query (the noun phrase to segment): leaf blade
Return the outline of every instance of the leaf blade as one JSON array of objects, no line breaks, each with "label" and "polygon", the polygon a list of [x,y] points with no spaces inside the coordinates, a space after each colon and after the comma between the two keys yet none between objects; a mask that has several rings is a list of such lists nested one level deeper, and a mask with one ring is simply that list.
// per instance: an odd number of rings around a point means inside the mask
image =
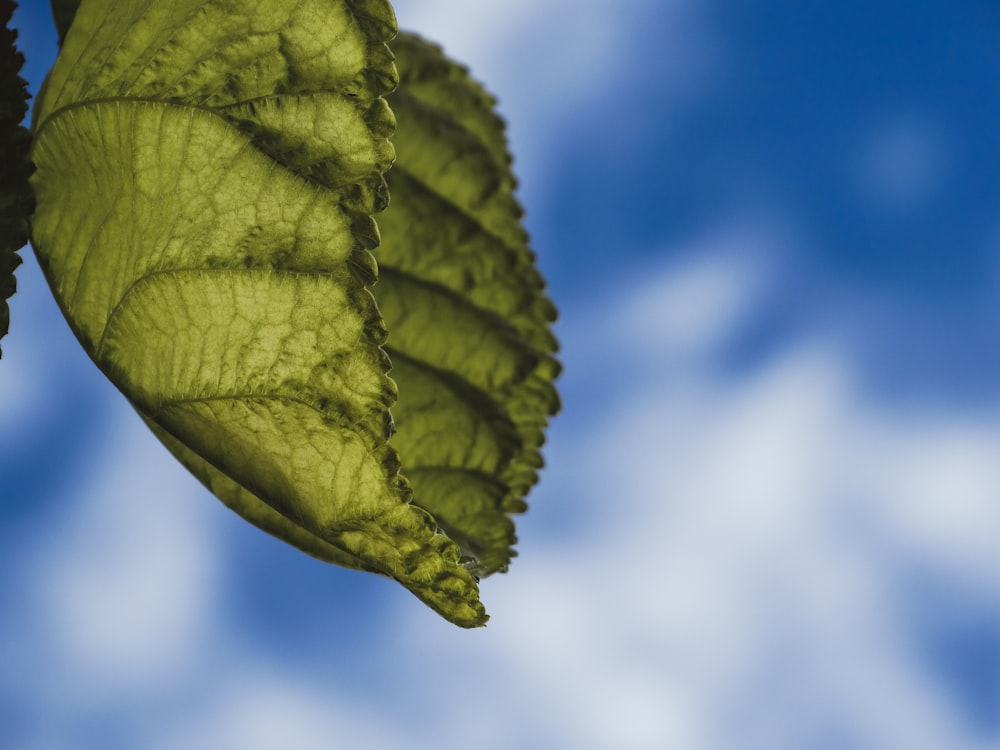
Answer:
[{"label": "leaf blade", "polygon": [[[58,301],[85,348],[175,454],[228,505],[257,525],[323,559],[392,576],[450,621],[469,628],[486,622],[475,580],[459,563],[458,547],[438,530],[429,513],[409,503],[410,492],[388,438],[395,387],[387,375],[384,323],[366,286],[376,277],[370,251],[379,238],[370,214],[384,203],[383,173],[394,155],[386,137],[393,119],[381,98],[397,81],[386,41],[395,28],[391,8],[385,1],[303,0],[290,13],[283,2],[261,2],[249,8],[232,0],[118,0],[113,6],[84,0],[69,32],[38,112],[35,150],[39,209],[32,228],[35,248]],[[343,127],[327,128],[333,116]]]}]

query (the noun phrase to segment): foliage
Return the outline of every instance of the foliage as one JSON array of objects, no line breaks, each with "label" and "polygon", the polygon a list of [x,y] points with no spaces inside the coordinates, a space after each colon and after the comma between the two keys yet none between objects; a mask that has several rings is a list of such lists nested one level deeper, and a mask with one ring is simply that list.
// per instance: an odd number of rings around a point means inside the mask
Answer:
[{"label": "foliage", "polygon": [[503,130],[489,95],[436,47],[412,35],[396,35],[395,17],[387,0],[299,0],[292,9],[281,0],[52,0],[63,47],[34,108],[32,245],[62,311],[84,348],[169,449],[225,504],[264,530],[325,561],[392,576],[447,619],[466,628],[486,623],[477,578],[507,568],[515,538],[510,514],[525,510],[524,495],[537,480],[545,420],[557,410],[555,343],[549,325],[555,316],[520,222]]},{"label": "foliage", "polygon": [[0,33],[0,339],[7,333],[9,325],[9,310],[7,301],[16,289],[15,270],[21,261],[16,252],[27,242],[27,225],[26,218],[31,211],[31,193],[28,181],[31,169],[27,156],[30,140],[28,132],[20,125],[27,111],[27,93],[25,83],[18,74],[25,60],[15,45],[17,34],[8,27],[15,5],[11,0],[0,0],[0,21],[3,27]]}]

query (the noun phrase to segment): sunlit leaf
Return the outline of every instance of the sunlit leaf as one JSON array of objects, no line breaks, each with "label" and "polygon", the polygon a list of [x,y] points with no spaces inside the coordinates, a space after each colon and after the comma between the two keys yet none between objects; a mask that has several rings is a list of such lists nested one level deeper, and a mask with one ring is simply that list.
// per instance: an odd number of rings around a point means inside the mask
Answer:
[{"label": "sunlit leaf", "polygon": [[[543,428],[558,404],[551,382],[557,371],[549,322],[555,317],[520,224],[502,125],[484,91],[436,48],[408,35],[394,41],[405,83],[391,98],[401,114],[398,164],[391,172],[393,206],[385,215],[386,245],[372,258],[380,237],[371,216],[389,200],[384,174],[392,162],[394,118],[383,98],[398,82],[388,43],[396,29],[391,7],[383,0],[234,1],[83,0],[36,111],[34,244],[52,289],[82,344],[171,451],[227,505],[261,528],[323,560],[394,577],[450,621],[467,627],[485,623],[475,576],[506,569],[515,535],[509,515],[525,509],[523,497],[536,479]],[[64,32],[75,3],[56,1],[52,6]]]},{"label": "sunlit leaf", "polygon": [[84,0],[51,75],[34,124],[37,204],[32,242],[58,301],[83,346],[181,459],[226,502],[254,522],[320,557],[393,576],[446,617],[461,625],[479,625],[485,618],[472,575],[458,564],[459,549],[438,530],[430,514],[408,503],[410,492],[388,440],[395,386],[386,374],[385,327],[367,287],[376,275],[369,249],[378,241],[371,215],[385,200],[382,173],[392,161],[392,115],[381,96],[396,85],[396,72],[385,43],[395,33],[393,12],[387,2],[301,0],[290,10],[286,2]]},{"label": "sunlit leaf", "polygon": [[8,27],[16,4],[8,0],[0,0],[0,22],[3,28],[0,32],[0,339],[8,332],[10,319],[7,301],[16,291],[15,270],[21,262],[17,252],[27,241],[27,216],[31,209],[31,194],[28,180],[31,168],[26,155],[31,141],[27,130],[20,125],[27,111],[27,94],[25,81],[18,75],[25,58],[16,49],[17,32]]}]

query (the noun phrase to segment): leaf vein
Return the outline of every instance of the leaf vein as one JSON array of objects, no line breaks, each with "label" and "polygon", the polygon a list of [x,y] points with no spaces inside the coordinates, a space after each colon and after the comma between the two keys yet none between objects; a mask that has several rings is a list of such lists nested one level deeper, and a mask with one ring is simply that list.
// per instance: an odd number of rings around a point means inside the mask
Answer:
[{"label": "leaf vein", "polygon": [[130,297],[135,294],[137,289],[147,283],[152,283],[159,277],[181,276],[187,274],[216,275],[244,275],[249,276],[258,275],[262,276],[275,275],[290,277],[325,278],[333,278],[333,271],[305,271],[290,269],[258,268],[243,268],[223,267],[219,268],[189,267],[187,268],[159,269],[145,273],[131,282],[123,291],[118,300],[109,313],[104,325],[99,343],[95,349],[95,358],[103,362],[103,350],[108,337],[109,331]]}]

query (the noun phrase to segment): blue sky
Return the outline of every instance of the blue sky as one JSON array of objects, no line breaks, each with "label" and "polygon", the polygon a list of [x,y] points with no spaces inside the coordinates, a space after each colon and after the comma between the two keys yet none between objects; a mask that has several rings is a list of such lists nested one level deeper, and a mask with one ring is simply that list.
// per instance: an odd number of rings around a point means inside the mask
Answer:
[{"label": "blue sky", "polygon": [[[552,424],[542,479],[519,523],[519,556],[507,574],[483,582],[490,625],[473,633],[451,628],[393,582],[320,564],[242,523],[177,466],[77,347],[30,256],[22,268],[0,369],[0,600],[0,746],[22,748],[432,748],[445,744],[494,748],[653,748],[780,750],[982,750],[1000,747],[1000,150],[1000,13],[988,2],[797,3],[778,0],[477,1],[399,0],[399,25],[441,41],[498,95],[510,132],[529,230],[561,315],[564,411]],[[32,85],[37,85],[56,51],[44,2],[17,12]]]}]

